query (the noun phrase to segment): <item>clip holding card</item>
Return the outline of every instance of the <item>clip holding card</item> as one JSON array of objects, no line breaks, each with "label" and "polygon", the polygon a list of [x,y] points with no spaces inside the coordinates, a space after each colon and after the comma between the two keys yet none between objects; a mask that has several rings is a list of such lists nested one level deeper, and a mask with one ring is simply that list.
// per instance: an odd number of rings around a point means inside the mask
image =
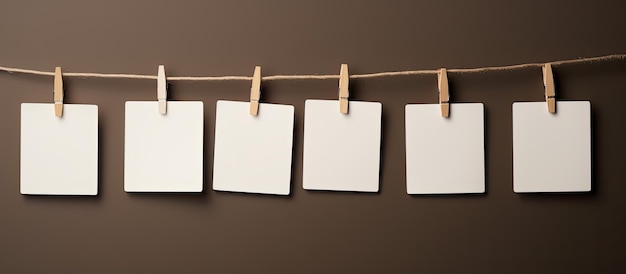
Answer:
[{"label": "clip holding card", "polygon": [[54,79],[54,83],[53,98],[54,104],[55,116],[60,117],[64,116],[63,115],[63,101],[64,97],[63,84],[62,76],[61,67],[56,67],[55,70]]},{"label": "clip holding card", "polygon": [[258,115],[259,105],[260,96],[261,76],[261,68],[260,66],[256,66],[254,72],[252,80],[251,92],[250,95],[250,115],[256,116]]},{"label": "clip holding card", "polygon": [[340,112],[344,114],[348,114],[348,110],[349,100],[348,102],[349,94],[349,82],[348,65],[346,64],[342,64],[341,66],[339,80],[339,100]]},{"label": "clip holding card", "polygon": [[553,77],[552,68],[550,63],[545,63],[542,68],[544,85],[545,89],[545,96],[548,109],[548,112],[553,114],[556,113],[556,98],[554,81]]},{"label": "clip holding card", "polygon": [[441,68],[438,74],[439,101],[439,102],[441,109],[441,113],[442,117],[447,118],[449,117],[449,108],[450,110],[449,101],[449,87],[448,83],[447,72],[445,68]]},{"label": "clip holding card", "polygon": [[165,115],[167,111],[167,86],[165,72],[164,65],[159,65],[158,69],[157,82],[157,94],[159,113],[163,115]]}]

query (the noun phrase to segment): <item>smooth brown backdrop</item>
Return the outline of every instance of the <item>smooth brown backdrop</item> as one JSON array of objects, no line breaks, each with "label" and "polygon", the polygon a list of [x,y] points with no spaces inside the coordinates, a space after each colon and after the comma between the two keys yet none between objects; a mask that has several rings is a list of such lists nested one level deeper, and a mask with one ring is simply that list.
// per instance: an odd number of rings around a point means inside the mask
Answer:
[{"label": "smooth brown backdrop", "polygon": [[[593,192],[580,194],[515,194],[512,190],[512,141],[511,104],[515,101],[543,101],[541,69],[461,75],[450,74],[452,102],[484,102],[486,115],[486,166],[487,192],[483,195],[453,195],[407,196],[405,186],[404,106],[408,103],[433,103],[438,100],[435,75],[351,80],[351,99],[383,102],[383,131],[380,193],[372,194],[302,190],[303,100],[310,98],[337,99],[337,80],[280,81],[263,82],[262,101],[296,106],[292,190],[289,197],[211,191],[215,106],[217,99],[248,100],[250,82],[171,82],[169,92],[170,100],[202,100],[205,104],[205,191],[200,194],[130,194],[123,192],[124,102],[130,100],[156,100],[156,81],[142,80],[65,78],[66,103],[86,103],[99,105],[100,153],[99,196],[93,197],[24,196],[19,193],[20,104],[24,102],[52,102],[53,77],[0,73],[0,161],[0,273],[626,273],[626,190],[625,145],[626,61],[554,67],[558,100],[590,100],[592,105],[593,149]],[[262,65],[264,74],[337,74],[341,63],[349,64],[351,73],[421,69],[481,67],[626,53],[626,2],[620,1],[318,1],[143,1],[0,1],[0,65],[52,71],[55,66],[62,66],[65,72],[92,72],[156,74],[158,64],[165,64],[168,76],[252,75],[254,65]]]}]

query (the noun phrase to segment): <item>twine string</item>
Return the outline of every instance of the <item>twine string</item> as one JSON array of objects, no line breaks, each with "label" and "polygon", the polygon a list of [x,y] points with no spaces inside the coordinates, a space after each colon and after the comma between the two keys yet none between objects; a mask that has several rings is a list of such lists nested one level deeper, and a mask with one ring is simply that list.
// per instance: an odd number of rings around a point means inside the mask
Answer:
[{"label": "twine string", "polygon": [[[535,68],[539,68],[548,63],[554,66],[569,64],[578,64],[599,62],[603,61],[620,60],[626,59],[626,54],[614,54],[602,56],[563,60],[541,63],[530,63],[502,66],[498,66],[471,68],[458,68],[446,69],[450,73],[459,73],[463,74],[472,73],[480,73],[496,71],[508,71],[520,69]],[[102,78],[127,79],[138,79],[157,80],[157,75],[126,74],[112,73],[96,73],[74,72],[63,73],[63,77]],[[418,70],[396,71],[349,75],[351,79],[359,79],[376,78],[398,76],[423,75],[437,74],[440,70],[438,69],[430,70]],[[167,81],[248,81],[252,80],[252,76],[180,76],[176,77],[167,77]],[[339,75],[273,75],[261,77],[263,81],[282,80],[314,80],[339,79]],[[10,67],[0,66],[0,71],[5,71],[11,73],[17,73],[47,76],[54,76],[54,72]]]}]

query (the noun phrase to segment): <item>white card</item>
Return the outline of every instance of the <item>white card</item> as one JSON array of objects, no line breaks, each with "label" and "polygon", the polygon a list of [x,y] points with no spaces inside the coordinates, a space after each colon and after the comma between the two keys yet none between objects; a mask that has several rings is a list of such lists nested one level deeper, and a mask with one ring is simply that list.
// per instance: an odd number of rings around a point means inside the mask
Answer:
[{"label": "white card", "polygon": [[249,115],[250,102],[218,101],[216,112],[213,190],[240,192],[269,194],[288,195],[290,191],[292,160],[294,116],[294,107],[289,105],[282,105],[261,103],[259,109],[258,116]]},{"label": "white card", "polygon": [[482,103],[455,103],[450,105],[450,118],[442,118],[439,104],[416,104],[406,105],[406,160],[407,194],[442,194],[465,193],[485,193],[484,140],[484,110]]},{"label": "white card", "polygon": [[555,114],[549,113],[545,102],[517,102],[513,104],[513,184],[515,192],[582,192],[591,190],[591,126],[590,101],[573,101],[569,102],[557,101]]},{"label": "white card", "polygon": [[98,189],[98,107],[94,105],[64,104],[63,117],[55,117],[54,104],[24,103],[21,106],[20,190],[22,194],[61,195],[97,195]]},{"label": "white card", "polygon": [[167,102],[167,113],[163,115],[159,113],[157,101],[128,101],[126,105],[125,130],[124,187],[126,192],[201,192],[203,188],[203,149],[204,119],[203,102],[198,101],[190,102]]},{"label": "white card", "polygon": [[377,192],[379,188],[382,104],[378,102],[361,102],[349,101],[349,114],[340,113],[338,100],[306,100],[305,105],[303,172],[303,188],[311,190],[323,190]]}]

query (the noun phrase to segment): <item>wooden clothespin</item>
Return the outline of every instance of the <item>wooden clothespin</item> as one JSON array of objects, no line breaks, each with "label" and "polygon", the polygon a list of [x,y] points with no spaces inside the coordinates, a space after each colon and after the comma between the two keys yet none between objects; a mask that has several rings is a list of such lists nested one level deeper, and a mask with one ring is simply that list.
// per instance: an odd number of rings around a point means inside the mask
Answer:
[{"label": "wooden clothespin", "polygon": [[252,82],[250,98],[250,115],[256,116],[258,115],[259,105],[260,96],[261,76],[261,68],[260,66],[256,66],[254,72]]},{"label": "wooden clothespin", "polygon": [[157,93],[158,103],[159,113],[163,115],[167,114],[167,86],[165,72],[164,65],[159,65],[158,69],[157,82]]},{"label": "wooden clothespin", "polygon": [[342,64],[341,67],[340,71],[339,84],[339,98],[340,112],[344,114],[348,114],[348,110],[349,100],[348,102],[349,94],[349,82],[348,65],[346,64]]},{"label": "wooden clothespin", "polygon": [[441,109],[441,113],[442,117],[447,118],[449,117],[449,87],[448,82],[447,73],[445,68],[441,68],[439,73],[438,76],[439,98],[439,102]]},{"label": "wooden clothespin", "polygon": [[545,96],[549,113],[556,113],[556,103],[555,88],[552,70],[551,63],[547,63],[542,67],[543,75],[543,79],[545,90]]},{"label": "wooden clothespin", "polygon": [[63,115],[63,101],[64,97],[63,84],[62,76],[61,67],[56,67],[55,69],[53,98],[54,102],[54,104],[55,116],[60,117],[64,116]]}]

